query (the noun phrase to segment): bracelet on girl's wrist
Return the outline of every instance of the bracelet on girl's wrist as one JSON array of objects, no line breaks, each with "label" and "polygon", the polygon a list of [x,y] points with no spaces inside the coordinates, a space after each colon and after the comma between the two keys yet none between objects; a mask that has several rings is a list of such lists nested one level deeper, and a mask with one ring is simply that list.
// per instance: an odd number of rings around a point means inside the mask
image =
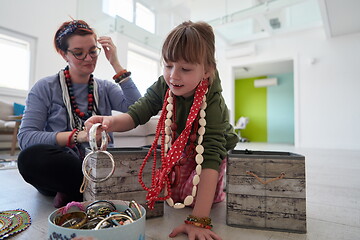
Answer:
[{"label": "bracelet on girl's wrist", "polygon": [[190,214],[184,222],[186,224],[190,224],[199,227],[207,229],[212,229],[213,226],[211,224],[211,218],[207,217],[202,217],[202,218],[191,215]]}]

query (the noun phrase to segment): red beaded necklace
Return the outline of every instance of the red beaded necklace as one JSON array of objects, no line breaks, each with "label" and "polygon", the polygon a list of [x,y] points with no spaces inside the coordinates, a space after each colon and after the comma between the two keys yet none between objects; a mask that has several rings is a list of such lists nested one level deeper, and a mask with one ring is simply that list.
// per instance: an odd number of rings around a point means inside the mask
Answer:
[{"label": "red beaded necklace", "polygon": [[93,76],[91,73],[90,75],[88,83],[88,104],[87,113],[83,112],[80,111],[76,102],[76,98],[74,95],[73,87],[72,83],[68,66],[67,66],[64,71],[65,79],[68,90],[69,95],[73,114],[75,114],[80,118],[83,120],[87,120],[92,115],[94,100],[93,92],[94,88],[94,83]]}]

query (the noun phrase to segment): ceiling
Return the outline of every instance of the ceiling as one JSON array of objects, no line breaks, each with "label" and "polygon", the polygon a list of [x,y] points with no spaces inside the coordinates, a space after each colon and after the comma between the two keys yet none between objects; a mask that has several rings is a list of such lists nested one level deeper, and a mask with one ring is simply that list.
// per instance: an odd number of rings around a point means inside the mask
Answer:
[{"label": "ceiling", "polygon": [[[150,7],[155,11],[173,11],[180,15],[179,19],[203,20],[209,22],[214,28],[216,35],[221,38],[230,46],[270,37],[295,31],[299,31],[315,27],[323,27],[328,38],[360,32],[360,0],[240,0],[220,0],[216,1],[200,0],[139,0]],[[249,71],[245,71],[241,68],[235,70],[235,76],[249,77],[269,75],[294,71],[292,61],[283,61],[262,64],[255,64],[244,66]]]}]

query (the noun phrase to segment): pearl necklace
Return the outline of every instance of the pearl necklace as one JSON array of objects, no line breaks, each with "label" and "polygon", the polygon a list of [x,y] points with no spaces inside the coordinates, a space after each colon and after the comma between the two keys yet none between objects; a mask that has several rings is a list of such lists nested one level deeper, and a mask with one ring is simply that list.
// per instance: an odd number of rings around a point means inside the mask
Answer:
[{"label": "pearl necklace", "polygon": [[[204,151],[204,147],[201,145],[203,140],[203,136],[205,133],[206,120],[205,119],[206,114],[205,110],[207,106],[206,101],[206,95],[204,95],[202,101],[199,114],[200,118],[199,119],[199,123],[200,127],[198,130],[198,137],[197,142],[198,144],[195,149],[196,153],[195,160],[197,164],[195,169],[196,173],[193,178],[193,185],[192,194],[187,196],[182,203],[174,203],[174,202],[170,195],[166,201],[170,207],[174,207],[175,209],[179,209],[183,208],[192,204],[196,195],[197,191],[197,186],[200,181],[200,175],[202,170],[202,166],[203,158],[202,154]],[[166,108],[168,111],[166,116],[165,125],[165,157],[168,150],[171,146],[171,137],[173,129],[171,127],[173,123],[172,120],[174,106],[173,103],[174,101],[172,91],[167,99],[168,104]],[[165,195],[168,195],[166,189],[165,190]],[[205,93],[207,93],[207,89]]]},{"label": "pearl necklace", "polygon": [[[203,159],[202,153],[204,152],[204,147],[201,145],[205,131],[206,119],[205,121],[206,98],[205,94],[208,92],[208,81],[206,80],[200,82],[195,92],[194,100],[189,113],[184,130],[172,145],[170,147],[171,133],[171,128],[172,122],[171,118],[173,114],[173,95],[170,96],[170,89],[167,91],[162,109],[162,113],[158,122],[154,141],[147,154],[140,168],[138,176],[139,178],[139,182],[144,190],[148,191],[146,198],[149,209],[153,209],[156,201],[162,201],[166,200],[170,206],[178,209],[192,204],[196,193],[198,183],[200,182],[201,166]],[[173,203],[171,196],[171,185],[169,175],[172,169],[179,159],[190,136],[191,130],[197,115],[200,115],[199,123],[200,127],[198,131],[199,136],[198,140],[198,144],[195,150],[197,153],[195,160],[197,164],[196,170],[196,174],[193,179],[193,189],[192,194],[186,197],[183,203]],[[152,180],[151,188],[145,186],[142,177],[145,166],[149,158],[153,153]],[[158,142],[161,135],[161,168],[156,169],[156,155]],[[160,197],[159,195],[164,188],[165,190],[165,197]]]}]

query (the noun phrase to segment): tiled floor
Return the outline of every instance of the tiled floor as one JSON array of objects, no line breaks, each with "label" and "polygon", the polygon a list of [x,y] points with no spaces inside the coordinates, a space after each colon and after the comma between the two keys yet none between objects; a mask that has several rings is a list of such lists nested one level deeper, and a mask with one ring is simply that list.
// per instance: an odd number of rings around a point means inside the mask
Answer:
[{"label": "tiled floor", "polygon": [[[360,151],[342,150],[296,149],[292,146],[246,143],[239,143],[237,149],[280,151],[294,152],[304,155],[306,159],[307,203],[307,234],[301,234],[238,228],[226,226],[226,203],[216,204],[212,212],[214,231],[221,235],[224,240],[232,239],[251,240],[353,240],[360,239],[360,182],[359,178],[360,168]],[[55,210],[52,205],[52,199],[42,196],[31,186],[24,182],[16,169],[0,170],[0,211],[21,208],[29,211],[33,222],[29,229],[12,238],[17,240],[46,239],[47,233],[47,218],[50,213]],[[181,223],[189,213],[191,209],[175,210],[166,207],[164,216],[146,221],[146,235],[148,240],[158,240],[169,239],[167,236],[174,225]],[[174,238],[180,240],[186,239],[185,235]],[[4,156],[0,154],[0,158]]]}]

